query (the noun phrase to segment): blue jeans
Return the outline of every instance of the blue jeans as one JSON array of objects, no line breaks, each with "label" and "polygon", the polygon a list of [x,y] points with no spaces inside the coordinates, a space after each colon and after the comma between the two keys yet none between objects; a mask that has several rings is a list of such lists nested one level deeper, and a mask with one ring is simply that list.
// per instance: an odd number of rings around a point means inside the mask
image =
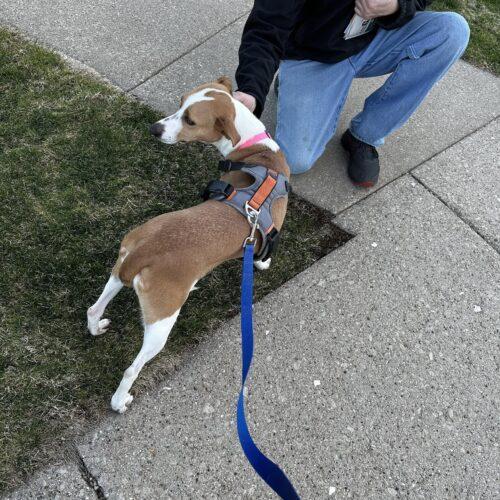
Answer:
[{"label": "blue jeans", "polygon": [[279,69],[279,88],[276,139],[283,150],[293,174],[308,171],[323,152],[327,143],[335,132],[338,120],[353,79],[374,77],[392,73],[382,86],[366,99],[362,111],[353,118],[349,127],[352,134],[363,142],[376,146],[382,145],[386,137],[405,123],[420,104],[435,83],[439,81],[465,50],[469,37],[469,27],[464,18],[456,13],[418,12],[410,22],[396,30],[379,30],[372,42],[361,52],[338,63],[328,64],[310,60],[283,60]]}]

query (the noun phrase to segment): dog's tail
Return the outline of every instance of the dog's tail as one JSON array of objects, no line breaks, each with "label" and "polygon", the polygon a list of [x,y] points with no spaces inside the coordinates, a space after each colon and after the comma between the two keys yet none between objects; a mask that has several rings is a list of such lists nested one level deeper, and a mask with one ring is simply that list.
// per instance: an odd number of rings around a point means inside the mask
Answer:
[{"label": "dog's tail", "polygon": [[153,263],[155,256],[151,254],[151,247],[150,249],[146,243],[140,244],[127,254],[123,261],[122,261],[118,270],[118,276],[123,284],[130,287],[135,276],[140,273],[141,270]]}]

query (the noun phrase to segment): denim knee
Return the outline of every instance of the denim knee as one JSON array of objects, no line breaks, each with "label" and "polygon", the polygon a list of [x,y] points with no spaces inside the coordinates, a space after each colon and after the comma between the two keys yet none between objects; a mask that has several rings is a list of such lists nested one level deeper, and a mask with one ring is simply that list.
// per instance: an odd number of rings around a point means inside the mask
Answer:
[{"label": "denim knee", "polygon": [[314,162],[314,158],[306,150],[294,151],[288,151],[284,150],[285,157],[290,168],[292,174],[300,174],[304,173],[309,170],[312,166]]},{"label": "denim knee", "polygon": [[468,45],[470,34],[470,29],[468,24],[464,17],[454,12],[445,12],[440,15],[441,30],[448,35],[445,44],[451,56],[460,57],[463,53]]}]

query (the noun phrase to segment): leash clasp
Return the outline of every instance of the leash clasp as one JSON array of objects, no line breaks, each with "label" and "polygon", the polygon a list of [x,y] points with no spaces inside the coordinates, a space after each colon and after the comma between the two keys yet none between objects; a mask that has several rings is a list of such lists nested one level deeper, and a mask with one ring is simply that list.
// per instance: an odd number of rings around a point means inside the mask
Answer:
[{"label": "leash clasp", "polygon": [[257,210],[250,206],[248,200],[245,204],[245,211],[247,215],[247,221],[251,227],[251,231],[249,236],[244,240],[243,247],[247,246],[249,244],[253,244],[257,241],[255,235],[258,225],[258,219],[260,214],[260,210],[261,209]]}]

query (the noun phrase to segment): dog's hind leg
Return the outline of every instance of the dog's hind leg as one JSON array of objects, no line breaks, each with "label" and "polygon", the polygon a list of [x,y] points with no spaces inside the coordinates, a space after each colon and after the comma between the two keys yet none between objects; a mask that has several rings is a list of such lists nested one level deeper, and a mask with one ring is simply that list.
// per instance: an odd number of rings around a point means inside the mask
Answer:
[{"label": "dog's hind leg", "polygon": [[112,273],[109,279],[105,286],[103,291],[95,304],[90,307],[87,311],[87,323],[90,333],[95,336],[100,335],[106,332],[110,323],[110,319],[101,319],[102,316],[108,304],[117,294],[122,289],[123,285],[119,278]]},{"label": "dog's hind leg", "polygon": [[131,365],[125,371],[119,386],[111,399],[111,405],[112,409],[120,413],[124,413],[127,409],[127,405],[132,402],[133,396],[128,392],[144,365],[157,355],[163,348],[181,310],[177,310],[174,314],[168,317],[151,324],[146,324],[144,334],[143,343],[140,351]]},{"label": "dog's hind leg", "polygon": [[95,336],[100,335],[106,332],[110,324],[110,319],[101,319],[108,304],[117,294],[123,286],[123,282],[119,278],[120,269],[123,262],[129,253],[126,247],[122,245],[120,249],[119,256],[112,270],[111,275],[96,303],[87,310],[87,323],[90,333]]},{"label": "dog's hind leg", "polygon": [[141,349],[131,365],[125,371],[122,379],[116,391],[111,400],[111,408],[120,413],[125,412],[128,404],[132,403],[133,397],[129,391],[142,368],[162,350],[175,323],[182,307],[189,293],[192,283],[184,283],[160,282],[154,279],[155,272],[146,268],[134,278],[134,286],[140,302],[144,320],[144,337]]}]

